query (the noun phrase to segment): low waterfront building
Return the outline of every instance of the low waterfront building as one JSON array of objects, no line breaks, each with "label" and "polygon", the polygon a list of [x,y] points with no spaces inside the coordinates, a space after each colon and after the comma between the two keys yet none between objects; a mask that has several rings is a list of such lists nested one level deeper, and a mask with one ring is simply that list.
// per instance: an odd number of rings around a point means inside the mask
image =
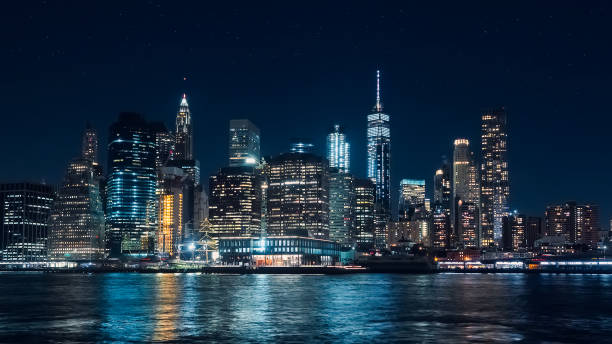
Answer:
[{"label": "low waterfront building", "polygon": [[340,245],[330,240],[318,239],[296,236],[270,236],[266,237],[227,237],[219,239],[219,252],[222,263],[233,265],[280,266],[325,265],[333,265],[340,261]]}]

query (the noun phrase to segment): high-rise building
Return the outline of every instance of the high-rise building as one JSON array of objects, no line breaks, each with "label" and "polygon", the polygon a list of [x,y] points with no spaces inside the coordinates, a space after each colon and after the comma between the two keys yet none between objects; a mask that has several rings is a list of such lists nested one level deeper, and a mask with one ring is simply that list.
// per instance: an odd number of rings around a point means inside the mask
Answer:
[{"label": "high-rise building", "polygon": [[337,168],[342,173],[346,173],[350,172],[350,146],[340,125],[334,125],[333,131],[327,135],[327,158],[331,168]]},{"label": "high-rise building", "polygon": [[425,180],[409,179],[402,179],[400,183],[399,200],[399,221],[410,221],[418,217],[423,217],[426,215],[425,204]]},{"label": "high-rise building", "polygon": [[575,221],[577,241],[591,246],[592,247],[597,247],[597,244],[600,240],[600,233],[601,228],[600,225],[599,206],[594,204],[576,205],[576,214]]},{"label": "high-rise building", "polygon": [[599,238],[600,223],[599,222],[599,206],[592,204],[577,204],[574,200],[563,204],[548,206],[545,213],[545,233],[549,236],[563,236],[570,243],[583,243],[595,245]]},{"label": "high-rise building", "polygon": [[162,122],[152,122],[151,126],[155,136],[155,140],[157,145],[156,156],[156,165],[159,170],[168,163],[168,161],[174,159],[173,155],[175,143],[175,139],[173,135]]},{"label": "high-rise building", "polygon": [[257,166],[260,162],[260,131],[252,122],[247,119],[230,120],[229,133],[229,166]]},{"label": "high-rise building", "polygon": [[157,252],[169,255],[171,257],[176,256],[184,235],[185,203],[186,195],[190,190],[189,183],[185,182],[190,178],[182,169],[174,167],[162,167],[160,171],[159,191],[158,222],[156,249]]},{"label": "high-rise building", "polygon": [[342,172],[337,168],[331,168],[329,175],[329,239],[338,243],[346,247],[351,247],[354,243],[354,235],[353,231],[354,221],[354,187],[353,182],[354,178],[350,173]]},{"label": "high-rise building", "polygon": [[183,94],[179,107],[176,119],[175,146],[174,155],[174,159],[179,160],[194,160],[193,147],[193,135],[192,120],[189,105],[186,98],[186,94]]},{"label": "high-rise building", "polygon": [[434,204],[440,204],[444,206],[450,210],[450,207],[452,195],[452,186],[451,171],[450,167],[448,163],[444,162],[442,166],[435,172],[434,181]]},{"label": "high-rise building", "polygon": [[125,254],[139,254],[153,252],[155,247],[155,236],[157,228],[157,207],[158,199],[156,194],[157,184],[156,162],[157,150],[155,135],[150,125],[141,114],[133,113],[121,113],[117,121],[111,125],[109,132],[108,158],[107,205],[107,222],[108,226],[107,239],[112,255]]},{"label": "high-rise building", "polygon": [[380,95],[380,71],[377,71],[377,88],[376,103],[371,114],[367,115],[367,176],[376,185],[376,199],[380,209],[387,217],[390,213],[390,147],[391,143],[390,136],[390,118],[388,114],[384,113]]},{"label": "high-rise building", "polygon": [[478,247],[481,245],[490,245],[488,241],[481,240],[479,221],[479,186],[478,172],[473,155],[469,148],[469,141],[466,139],[458,139],[454,140],[452,187],[453,187],[452,194],[451,220],[452,232],[451,242],[455,242],[453,246],[464,247]]},{"label": "high-rise building", "polygon": [[526,247],[533,248],[535,241],[543,236],[542,227],[542,217],[535,217],[529,216],[531,217],[527,217],[526,224],[526,230],[525,237]]},{"label": "high-rise building", "polygon": [[241,166],[239,167],[229,167],[221,168],[216,175],[210,176],[209,185],[209,212],[210,230],[209,235],[214,238],[237,236],[259,236],[261,225],[261,189],[260,177],[254,167]]},{"label": "high-rise building", "polygon": [[450,240],[452,235],[451,230],[451,209],[453,193],[451,173],[451,168],[445,158],[442,165],[435,173],[434,178],[434,200],[432,214],[432,247],[439,249],[450,247]]},{"label": "high-rise building", "polygon": [[98,139],[96,131],[88,123],[82,136],[82,140],[81,155],[84,158],[97,163],[98,159]]},{"label": "high-rise building", "polygon": [[19,262],[23,261],[38,262],[46,261],[47,255],[47,245],[50,216],[55,196],[53,187],[45,184],[23,183],[9,183],[0,185],[0,249],[3,261],[12,261]]},{"label": "high-rise building", "polygon": [[432,247],[438,249],[443,249],[449,247],[450,233],[450,214],[448,208],[444,207],[441,203],[435,203],[432,213]]},{"label": "high-rise building", "polygon": [[483,112],[482,116],[481,135],[481,156],[482,162],[480,171],[481,185],[481,227],[483,244],[488,245],[500,240],[502,235],[502,218],[509,215],[509,175],[507,155],[507,116],[505,108],[501,108]]},{"label": "high-rise building", "polygon": [[354,227],[357,249],[362,252],[366,252],[374,248],[374,212],[376,199],[375,194],[377,189],[370,179],[354,179],[354,192],[355,196],[354,201],[354,211],[355,223]]},{"label": "high-rise building", "polygon": [[527,247],[527,239],[526,235],[528,230],[527,216],[520,214],[511,214],[511,215],[504,217],[502,221],[503,226],[502,237],[502,246],[505,251],[517,251]]},{"label": "high-rise building", "polygon": [[58,192],[51,216],[51,226],[49,232],[49,258],[55,260],[67,260],[78,261],[103,259],[105,255],[105,224],[104,213],[101,195],[100,180],[97,169],[99,167],[96,162],[98,146],[97,136],[94,130],[89,126],[83,135],[83,148],[80,156],[71,161],[67,169],[63,183]]},{"label": "high-rise building", "polygon": [[272,158],[267,165],[268,171],[267,206],[268,212],[267,223],[269,235],[283,235],[306,236],[323,239],[327,239],[329,235],[329,187],[328,164],[327,160],[311,153],[285,153]]}]

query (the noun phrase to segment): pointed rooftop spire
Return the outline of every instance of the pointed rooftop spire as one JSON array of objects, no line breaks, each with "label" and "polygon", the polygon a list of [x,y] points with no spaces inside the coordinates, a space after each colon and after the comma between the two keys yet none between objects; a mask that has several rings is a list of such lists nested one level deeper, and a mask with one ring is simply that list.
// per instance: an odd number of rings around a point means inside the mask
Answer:
[{"label": "pointed rooftop spire", "polygon": [[377,79],[376,84],[377,82],[376,89],[376,103],[375,108],[378,112],[382,111],[382,106],[380,94],[380,70],[377,70]]},{"label": "pointed rooftop spire", "polygon": [[186,106],[188,106],[186,94],[185,92],[182,97],[182,99],[180,105],[181,107]]}]

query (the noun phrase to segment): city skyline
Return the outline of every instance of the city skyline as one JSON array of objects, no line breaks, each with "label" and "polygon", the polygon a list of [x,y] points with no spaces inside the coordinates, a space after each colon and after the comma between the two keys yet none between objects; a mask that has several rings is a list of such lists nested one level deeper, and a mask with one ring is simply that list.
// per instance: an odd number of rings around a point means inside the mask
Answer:
[{"label": "city skyline", "polygon": [[[161,73],[148,75],[147,67],[159,58],[147,59],[143,66],[135,66],[128,56],[126,66],[106,75],[108,66],[95,62],[93,45],[83,36],[85,63],[72,71],[64,66],[74,59],[74,51],[64,45],[59,31],[37,32],[26,30],[18,35],[50,42],[27,71],[19,62],[2,83],[2,101],[8,113],[20,113],[24,116],[8,116],[0,141],[7,159],[15,165],[13,169],[3,169],[0,176],[3,181],[43,180],[58,186],[69,160],[78,153],[78,139],[85,122],[90,121],[100,135],[100,161],[106,161],[107,128],[121,110],[144,112],[149,120],[162,121],[171,129],[179,97],[187,91],[194,122],[195,146],[204,180],[226,162],[226,152],[206,154],[208,147],[223,147],[227,141],[227,120],[234,118],[248,118],[261,129],[263,155],[275,155],[284,152],[290,137],[311,137],[315,143],[318,155],[324,156],[325,136],[334,122],[346,126],[346,135],[352,146],[351,172],[365,178],[365,118],[373,100],[373,70],[381,67],[385,84],[385,110],[392,114],[391,127],[407,131],[405,136],[394,130],[391,189],[402,178],[425,179],[430,186],[442,155],[451,156],[453,139],[466,137],[480,162],[480,117],[484,109],[505,105],[508,113],[510,183],[511,187],[510,207],[528,215],[542,216],[546,206],[571,200],[600,204],[602,225],[606,228],[612,213],[605,176],[609,166],[605,129],[609,119],[602,113],[605,85],[600,75],[607,75],[604,62],[610,55],[609,48],[596,46],[597,36],[578,42],[589,31],[573,24],[558,30],[564,18],[584,7],[565,6],[555,9],[537,9],[531,14],[523,14],[520,8],[498,13],[499,19],[480,19],[472,26],[459,27],[460,32],[474,34],[457,42],[457,50],[426,64],[422,62],[435,55],[436,49],[428,46],[427,39],[444,42],[452,21],[440,30],[413,40],[417,55],[402,47],[397,55],[410,58],[409,63],[403,63],[386,52],[394,42],[381,38],[379,51],[365,54],[358,61],[342,66],[349,56],[335,49],[326,64],[318,64],[326,44],[306,38],[303,49],[290,41],[290,54],[274,51],[281,63],[274,69],[272,59],[263,58],[256,48],[250,60],[245,49],[260,41],[237,27],[232,33],[243,38],[237,43],[228,43],[214,31],[211,40],[217,49],[226,49],[237,63],[223,63],[219,71],[212,71],[195,63],[203,50],[189,53],[190,40],[196,42],[192,33],[179,38],[175,43],[186,49],[175,61],[186,61],[181,68],[165,64]],[[375,10],[388,18],[385,22],[365,16],[365,10],[356,10],[355,16],[371,27],[369,34],[355,21],[349,21],[349,29],[372,41],[378,32],[393,30],[391,37],[402,41],[410,39],[401,34],[398,18],[414,17],[407,10],[388,5]],[[133,29],[127,39],[138,40],[138,47],[129,44],[123,48],[141,57],[149,51],[176,53],[169,41],[151,42],[151,49],[142,43],[148,39],[146,32]],[[329,37],[343,31],[324,16],[309,24],[302,18],[293,18],[294,22],[314,28],[323,24],[321,35]],[[505,47],[503,40],[513,36],[527,39],[521,42],[532,49],[528,53],[501,54],[516,46]],[[571,56],[558,57],[551,46],[538,47],[538,37],[562,43],[572,51]],[[155,12],[155,8],[137,15],[128,5],[111,16],[131,18],[138,22]],[[18,42],[11,39],[3,58],[6,65],[13,65],[20,54]],[[87,31],[93,41],[117,36],[118,31],[105,34],[95,31],[98,24],[95,18]],[[603,4],[579,15],[578,22],[584,24],[596,13],[608,10]],[[283,73],[305,63],[304,57],[317,57],[316,61],[287,79]],[[44,28],[43,9],[33,8],[33,28]],[[488,63],[470,63],[468,57],[480,56],[485,52],[491,53]],[[272,18],[270,27],[290,27],[291,22]],[[32,73],[56,66],[57,72],[45,72],[35,80]],[[595,117],[593,121],[584,121],[577,114],[588,113]],[[482,86],[493,80],[500,81],[491,90]],[[56,90],[46,87],[63,77]],[[314,118],[295,125],[295,118]],[[10,142],[28,142],[14,149]],[[571,164],[563,161],[565,154],[571,154]],[[57,141],[57,147],[49,148],[48,140]],[[191,27],[177,26],[178,34]],[[448,9],[441,14],[445,19],[452,12]],[[601,66],[597,72],[587,65]],[[422,13],[433,9],[418,7]],[[398,204],[396,194],[390,204]],[[113,47],[106,40],[102,47]],[[161,87],[142,87],[148,83]],[[177,14],[166,8],[170,17]],[[45,7],[44,12],[58,9]],[[53,45],[64,53],[53,51]],[[434,86],[445,82],[450,86]],[[500,55],[506,59],[495,62]]]}]

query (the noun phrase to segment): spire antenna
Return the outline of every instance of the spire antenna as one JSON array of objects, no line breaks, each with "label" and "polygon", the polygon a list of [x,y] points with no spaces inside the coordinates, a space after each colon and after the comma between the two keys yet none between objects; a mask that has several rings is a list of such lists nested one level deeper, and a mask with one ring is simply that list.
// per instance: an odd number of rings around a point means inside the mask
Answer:
[{"label": "spire antenna", "polygon": [[382,109],[382,107],[380,99],[380,70],[377,70],[377,76],[376,95],[376,109],[377,111],[381,111]]}]

